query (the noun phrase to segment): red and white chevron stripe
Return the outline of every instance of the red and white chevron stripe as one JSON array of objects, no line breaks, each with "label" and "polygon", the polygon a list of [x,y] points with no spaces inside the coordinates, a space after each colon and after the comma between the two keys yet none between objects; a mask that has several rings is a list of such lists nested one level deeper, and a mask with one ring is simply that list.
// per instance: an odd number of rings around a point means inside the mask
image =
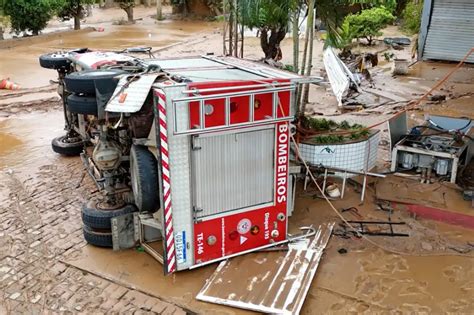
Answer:
[{"label": "red and white chevron stripe", "polygon": [[176,271],[176,256],[173,227],[172,216],[171,189],[169,159],[166,114],[166,97],[162,90],[155,90],[155,95],[158,99],[159,129],[161,156],[161,162],[162,170],[161,168],[163,187],[163,200],[164,204],[163,208],[164,220],[166,252],[166,273],[172,273]]}]

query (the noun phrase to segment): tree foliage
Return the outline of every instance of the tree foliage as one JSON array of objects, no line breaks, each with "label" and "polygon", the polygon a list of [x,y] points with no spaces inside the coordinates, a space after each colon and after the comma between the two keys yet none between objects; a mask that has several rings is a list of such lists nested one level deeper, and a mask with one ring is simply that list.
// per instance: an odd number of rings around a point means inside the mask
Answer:
[{"label": "tree foliage", "polygon": [[298,8],[298,0],[240,0],[238,4],[237,14],[240,24],[245,25],[251,29],[258,28],[260,35],[260,43],[266,59],[273,59],[277,57],[279,53],[279,45],[284,38],[287,32],[290,19],[291,13]]},{"label": "tree foliage", "polygon": [[423,1],[419,0],[413,0],[408,2],[402,14],[403,21],[402,26],[403,30],[411,34],[419,33],[420,28],[421,24],[421,20],[423,5]]},{"label": "tree foliage", "polygon": [[381,29],[382,29],[390,23],[394,21],[395,17],[391,13],[389,10],[382,6],[380,7],[375,7],[370,9],[364,10],[357,14],[350,14],[346,17],[344,21],[343,28],[349,32],[349,38],[363,38],[367,39],[369,45],[371,45],[374,37],[382,35]]},{"label": "tree foliage", "polygon": [[27,31],[31,31],[35,36],[48,25],[47,24],[58,8],[60,4],[57,0],[11,0],[4,3],[4,14],[9,15],[12,29],[17,33]]},{"label": "tree foliage", "polygon": [[80,20],[84,17],[86,10],[85,5],[94,3],[94,0],[61,0],[59,9],[57,13],[58,17],[64,20],[74,19],[74,29],[80,29]]}]

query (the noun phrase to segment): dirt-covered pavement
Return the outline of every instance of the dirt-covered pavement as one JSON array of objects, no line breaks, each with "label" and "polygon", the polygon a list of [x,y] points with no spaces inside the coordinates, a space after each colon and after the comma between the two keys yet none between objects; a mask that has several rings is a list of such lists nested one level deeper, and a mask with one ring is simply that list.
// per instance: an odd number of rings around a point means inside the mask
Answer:
[{"label": "dirt-covered pavement", "polygon": [[[130,276],[126,267],[117,268],[123,273],[113,276],[85,271],[99,267],[89,266],[79,269],[69,264],[71,260],[82,258],[88,247],[83,239],[80,206],[86,199],[97,195],[96,188],[85,174],[79,159],[60,157],[50,150],[50,140],[62,133],[63,121],[60,103],[51,80],[55,79],[55,72],[40,68],[37,59],[39,55],[56,49],[88,46],[93,49],[114,49],[140,45],[153,46],[157,57],[189,56],[213,52],[220,55],[222,47],[221,24],[205,22],[187,22],[167,20],[156,24],[144,9],[140,9],[141,22],[131,26],[112,25],[108,19],[97,14],[95,23],[105,27],[105,32],[60,33],[45,40],[26,41],[14,47],[0,50],[0,70],[24,87],[17,91],[0,91],[0,313],[28,314],[53,313],[150,313],[181,314],[186,312],[234,314],[233,308],[202,309],[202,304],[193,304],[195,290],[204,284],[205,276],[212,271],[213,266],[163,279],[158,263],[150,259],[144,267],[153,269],[155,278],[144,281],[162,289],[153,291],[127,281]],[[376,242],[393,250],[411,254],[406,256],[387,251],[357,239],[332,238],[303,308],[302,314],[355,312],[359,313],[420,312],[434,313],[453,312],[468,313],[474,308],[473,293],[474,261],[469,245],[474,243],[474,233],[469,230],[424,220],[416,220],[406,212],[397,211],[391,219],[409,222],[400,232],[410,232],[411,238],[376,238]],[[453,66],[444,64],[424,63],[413,67],[408,77],[392,79],[388,63],[373,70],[376,89],[412,99],[424,93]],[[448,98],[447,102],[426,104],[423,111],[410,112],[410,118],[419,119],[427,111],[473,117],[471,92],[474,81],[473,69],[468,66],[442,88]],[[335,119],[346,119],[368,124],[382,120],[401,105],[395,104],[357,110],[342,114],[330,89],[312,86],[308,112],[329,114]],[[299,191],[292,227],[336,220],[335,214],[323,201],[315,199],[313,186],[308,192]],[[386,219],[388,213],[374,208],[372,192],[368,192],[367,203],[359,205],[357,189],[350,187],[346,200],[334,203],[338,209],[356,204],[365,219],[379,220]],[[246,57],[256,59],[262,57],[257,38],[246,38]],[[321,75],[323,42],[316,41],[313,74]],[[285,39],[282,45],[284,63],[291,63],[291,39]],[[386,148],[381,146],[379,166],[386,167]],[[125,252],[117,255],[133,261],[136,253]],[[179,292],[180,287],[183,293],[180,299],[166,292]],[[112,251],[100,250],[101,255],[111,257]],[[350,214],[345,214],[348,219],[358,219]],[[116,260],[113,265],[127,265]],[[115,268],[100,266],[103,270]]]}]

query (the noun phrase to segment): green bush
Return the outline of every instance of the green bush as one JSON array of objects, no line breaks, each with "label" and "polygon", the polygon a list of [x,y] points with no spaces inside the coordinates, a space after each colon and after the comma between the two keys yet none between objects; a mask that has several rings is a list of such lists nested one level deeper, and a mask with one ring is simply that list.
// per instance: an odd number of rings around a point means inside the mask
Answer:
[{"label": "green bush", "polygon": [[56,0],[15,0],[13,1],[6,1],[4,5],[4,13],[10,17],[11,27],[17,33],[24,31],[30,31],[36,36],[40,31],[46,27],[48,22],[58,8],[60,1]]},{"label": "green bush", "polygon": [[[345,120],[338,123],[334,121],[323,118],[313,118],[304,116],[300,118],[301,125],[304,129],[311,130],[318,133],[308,139],[311,142],[317,144],[326,144],[343,143],[351,141],[354,141],[366,138],[370,135],[370,131],[364,126],[359,124],[351,124]],[[339,132],[345,132],[342,134],[336,134]]]},{"label": "green bush", "polygon": [[423,5],[423,1],[419,0],[411,0],[406,6],[402,13],[402,18],[403,20],[402,25],[402,29],[406,32],[410,34],[416,34],[420,31],[421,20]]},{"label": "green bush", "polygon": [[382,6],[380,7],[375,7],[370,9],[364,10],[357,14],[350,14],[344,19],[343,28],[350,32],[346,36],[352,39],[355,38],[365,38],[368,42],[369,45],[371,45],[375,37],[382,35],[381,29],[382,29],[395,20],[395,18],[389,10]]}]

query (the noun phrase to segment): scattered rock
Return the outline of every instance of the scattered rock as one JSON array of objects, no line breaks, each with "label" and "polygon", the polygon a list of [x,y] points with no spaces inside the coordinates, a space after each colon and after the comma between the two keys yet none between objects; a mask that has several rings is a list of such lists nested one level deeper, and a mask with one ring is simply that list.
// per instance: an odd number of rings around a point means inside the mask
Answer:
[{"label": "scattered rock", "polygon": [[341,249],[338,249],[338,253],[341,254],[346,254],[348,252],[347,249],[343,248],[339,248]]},{"label": "scattered rock", "polygon": [[15,300],[22,295],[21,294],[20,292],[16,292],[12,294],[9,296],[10,299]]},{"label": "scattered rock", "polygon": [[29,301],[32,301],[30,302],[34,304],[36,303],[41,299],[41,295],[37,294],[37,295]]},{"label": "scattered rock", "polygon": [[433,246],[430,243],[426,242],[421,242],[421,246],[423,250],[427,251],[431,251],[433,250]]}]

